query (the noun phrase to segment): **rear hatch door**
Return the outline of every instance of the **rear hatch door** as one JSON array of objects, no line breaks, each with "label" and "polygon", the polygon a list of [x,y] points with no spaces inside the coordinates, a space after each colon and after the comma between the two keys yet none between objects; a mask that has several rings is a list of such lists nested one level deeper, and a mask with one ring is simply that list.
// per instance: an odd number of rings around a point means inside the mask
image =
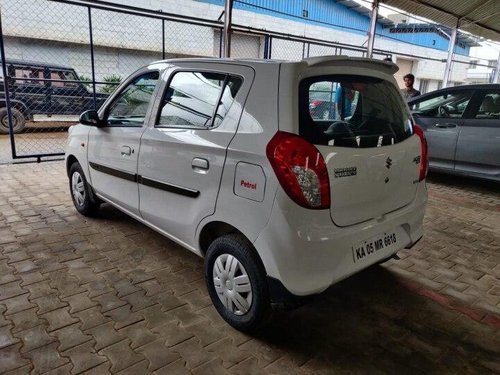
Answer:
[{"label": "rear hatch door", "polygon": [[[333,74],[308,77],[300,82],[300,110],[299,131],[302,136],[317,146],[324,158],[329,172],[331,195],[331,218],[337,226],[347,226],[356,224],[372,219],[381,219],[384,215],[410,204],[415,197],[418,182],[421,146],[419,137],[413,134],[413,121],[410,113],[395,85],[388,80],[364,75]],[[329,115],[313,113],[310,109],[309,101],[314,99],[320,90],[330,90]]]},{"label": "rear hatch door", "polygon": [[419,172],[419,165],[412,160],[420,156],[420,140],[416,135],[395,145],[376,148],[359,149],[354,155],[351,150],[334,147],[317,146],[327,163],[330,180],[331,198],[331,217],[334,223],[340,226],[348,226],[375,218],[381,218],[386,214],[410,204],[415,196]]}]

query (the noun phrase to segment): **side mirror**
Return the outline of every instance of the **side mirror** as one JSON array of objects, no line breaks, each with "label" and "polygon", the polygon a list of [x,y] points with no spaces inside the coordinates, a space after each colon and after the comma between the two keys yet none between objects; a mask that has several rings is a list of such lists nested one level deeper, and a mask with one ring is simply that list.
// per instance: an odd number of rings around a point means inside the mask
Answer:
[{"label": "side mirror", "polygon": [[104,121],[100,119],[98,114],[97,111],[93,110],[87,110],[80,115],[79,122],[84,125],[99,127],[103,127],[105,125]]}]

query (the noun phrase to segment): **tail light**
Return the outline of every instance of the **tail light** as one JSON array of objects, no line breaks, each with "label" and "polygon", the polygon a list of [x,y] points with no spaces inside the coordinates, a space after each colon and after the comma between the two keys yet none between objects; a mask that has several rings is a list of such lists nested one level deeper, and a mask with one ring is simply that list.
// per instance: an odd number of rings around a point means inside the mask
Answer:
[{"label": "tail light", "polygon": [[302,138],[294,134],[278,131],[267,146],[266,151],[267,156],[282,187],[291,199],[298,204],[303,207],[311,209],[326,209],[330,207],[330,188],[328,172],[325,162],[322,155],[316,147]]},{"label": "tail light", "polygon": [[428,147],[426,139],[423,131],[418,125],[414,125],[414,133],[420,138],[421,146],[421,155],[420,162],[419,177],[419,181],[421,181],[425,179],[427,175],[428,169]]}]

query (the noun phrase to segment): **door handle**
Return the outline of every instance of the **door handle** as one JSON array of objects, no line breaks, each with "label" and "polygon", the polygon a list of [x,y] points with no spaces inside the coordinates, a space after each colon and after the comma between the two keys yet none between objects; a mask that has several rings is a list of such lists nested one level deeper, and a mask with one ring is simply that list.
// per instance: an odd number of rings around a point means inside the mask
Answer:
[{"label": "door handle", "polygon": [[208,170],[209,168],[209,162],[207,159],[195,157],[192,161],[192,168],[195,170]]},{"label": "door handle", "polygon": [[437,123],[436,122],[435,127],[442,128],[453,128],[457,127],[457,125],[453,123],[445,123],[443,124]]},{"label": "door handle", "polygon": [[121,155],[124,156],[130,156],[134,151],[131,147],[127,146],[122,146],[121,149]]}]

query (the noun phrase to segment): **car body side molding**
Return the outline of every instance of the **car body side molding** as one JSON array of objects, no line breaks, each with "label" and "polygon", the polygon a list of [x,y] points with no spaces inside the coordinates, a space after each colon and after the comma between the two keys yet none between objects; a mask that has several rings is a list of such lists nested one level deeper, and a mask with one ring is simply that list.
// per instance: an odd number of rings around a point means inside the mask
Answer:
[{"label": "car body side molding", "polygon": [[100,164],[89,162],[90,167],[97,171],[130,181],[161,190],[177,194],[183,195],[188,197],[195,198],[199,196],[200,192],[196,190],[168,183],[163,182],[135,174],[133,174],[112,168]]}]

